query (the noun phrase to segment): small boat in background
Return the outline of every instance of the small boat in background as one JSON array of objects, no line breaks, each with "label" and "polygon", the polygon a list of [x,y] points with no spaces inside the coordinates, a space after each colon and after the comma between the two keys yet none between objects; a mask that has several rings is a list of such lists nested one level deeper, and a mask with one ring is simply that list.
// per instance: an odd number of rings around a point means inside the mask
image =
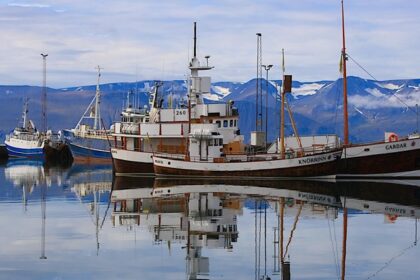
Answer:
[{"label": "small boat in background", "polygon": [[62,164],[71,163],[72,159],[67,147],[61,139],[60,133],[53,133],[50,129],[45,133],[38,131],[33,121],[28,119],[27,115],[28,113],[28,99],[25,99],[22,115],[22,125],[15,128],[10,134],[6,136],[5,144],[7,149],[8,156],[10,157],[27,158],[39,160],[44,160],[51,163],[64,163]]},{"label": "small boat in background", "polygon": [[112,162],[110,150],[112,139],[108,137],[110,130],[105,128],[101,117],[100,106],[100,102],[101,94],[99,84],[101,74],[99,65],[97,68],[98,72],[96,90],[96,94],[79,121],[73,129],[62,130],[65,141],[69,146],[74,159],[78,162],[86,162],[111,164]]}]

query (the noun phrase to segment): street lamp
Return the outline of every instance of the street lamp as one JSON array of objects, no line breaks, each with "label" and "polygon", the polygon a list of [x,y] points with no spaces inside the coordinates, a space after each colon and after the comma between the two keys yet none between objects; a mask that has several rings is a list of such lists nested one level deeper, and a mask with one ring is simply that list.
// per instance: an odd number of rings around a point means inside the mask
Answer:
[{"label": "street lamp", "polygon": [[266,98],[265,102],[266,107],[265,118],[265,136],[266,150],[267,148],[268,127],[268,71],[274,66],[272,65],[261,65],[261,66],[266,72]]}]

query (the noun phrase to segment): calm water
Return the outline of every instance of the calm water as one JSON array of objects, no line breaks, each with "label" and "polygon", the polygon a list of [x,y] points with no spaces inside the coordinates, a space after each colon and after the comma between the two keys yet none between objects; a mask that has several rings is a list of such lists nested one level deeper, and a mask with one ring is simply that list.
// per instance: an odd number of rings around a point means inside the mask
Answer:
[{"label": "calm water", "polygon": [[[265,275],[273,279],[281,279],[281,262],[285,272],[289,262],[291,279],[338,279],[342,268],[343,226],[344,206],[348,214],[345,270],[347,279],[420,279],[420,246],[416,245],[417,233],[417,220],[420,216],[420,189],[415,182],[362,182],[236,181],[155,180],[151,178],[113,178],[109,167],[75,165],[68,169],[48,168],[36,163],[24,161],[10,161],[0,166],[0,223],[3,231],[0,237],[0,279],[264,279]],[[283,228],[283,239],[280,233]]]}]

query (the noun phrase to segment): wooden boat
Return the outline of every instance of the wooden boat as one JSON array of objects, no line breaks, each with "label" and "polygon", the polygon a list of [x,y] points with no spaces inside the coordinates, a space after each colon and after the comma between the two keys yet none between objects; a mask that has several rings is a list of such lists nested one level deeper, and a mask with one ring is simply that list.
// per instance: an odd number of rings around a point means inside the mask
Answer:
[{"label": "wooden boat", "polygon": [[372,143],[354,145],[349,142],[349,130],[347,105],[347,73],[346,64],[347,58],[345,40],[344,11],[344,5],[342,0],[341,3],[342,27],[342,63],[343,85],[344,142],[343,151],[339,167],[337,178],[346,178],[369,177],[396,178],[400,177],[411,178],[420,178],[420,136],[418,133],[402,138],[393,133],[385,133],[385,137],[384,141]]}]

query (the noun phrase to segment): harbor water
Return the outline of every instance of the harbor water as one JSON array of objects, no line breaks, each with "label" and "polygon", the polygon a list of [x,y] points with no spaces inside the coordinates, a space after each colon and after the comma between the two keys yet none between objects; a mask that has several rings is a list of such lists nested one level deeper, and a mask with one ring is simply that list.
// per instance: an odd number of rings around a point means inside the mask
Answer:
[{"label": "harbor water", "polygon": [[2,228],[0,239],[0,279],[283,279],[340,279],[344,273],[345,279],[419,279],[420,247],[418,243],[418,220],[420,216],[420,181],[283,181],[198,180],[172,180],[147,177],[113,177],[111,165],[75,165],[66,169],[46,166],[41,163],[24,160],[10,160],[0,165],[0,221]]}]

